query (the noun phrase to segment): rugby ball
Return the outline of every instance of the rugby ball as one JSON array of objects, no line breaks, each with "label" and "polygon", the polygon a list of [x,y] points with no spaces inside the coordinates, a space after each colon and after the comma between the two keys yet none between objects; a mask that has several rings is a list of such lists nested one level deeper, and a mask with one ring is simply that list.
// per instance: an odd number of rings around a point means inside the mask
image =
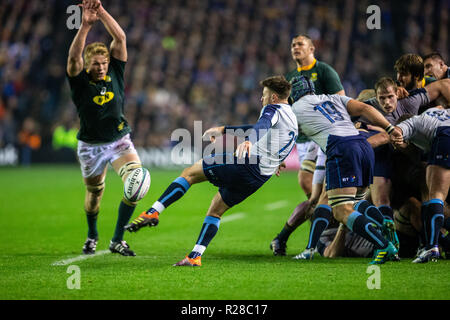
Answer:
[{"label": "rugby ball", "polygon": [[151,181],[150,175],[149,171],[145,168],[141,167],[142,168],[137,168],[132,171],[128,176],[125,181],[124,186],[124,195],[127,200],[134,202],[141,200],[147,193],[149,189]]}]

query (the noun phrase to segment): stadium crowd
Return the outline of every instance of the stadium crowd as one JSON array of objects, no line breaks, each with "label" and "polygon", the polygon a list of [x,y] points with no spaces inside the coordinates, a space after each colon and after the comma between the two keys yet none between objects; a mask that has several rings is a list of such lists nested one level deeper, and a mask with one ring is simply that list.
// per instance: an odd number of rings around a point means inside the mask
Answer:
[{"label": "stadium crowd", "polygon": [[[299,33],[308,33],[316,45],[317,58],[334,66],[340,76],[347,95],[355,98],[362,89],[372,88],[377,78],[384,75],[394,75],[393,64],[396,58],[405,52],[426,54],[435,49],[446,55],[448,51],[448,1],[413,0],[402,6],[386,1],[378,2],[381,9],[381,30],[368,30],[366,9],[372,2],[351,0],[333,1],[286,1],[272,2],[267,0],[249,1],[227,0],[193,1],[174,0],[145,2],[131,1],[107,1],[108,9],[126,31],[129,56],[125,75],[126,91],[126,115],[134,132],[133,139],[137,147],[167,147],[170,143],[170,133],[177,128],[186,128],[192,131],[194,120],[202,120],[205,129],[219,123],[254,122],[258,116],[260,93],[258,81],[271,74],[284,74],[294,66],[289,49],[292,36]],[[71,40],[76,31],[67,29],[66,21],[69,16],[66,10],[75,1],[60,1],[12,0],[0,2],[0,148],[7,145],[26,146],[35,150],[52,148],[54,129],[62,125],[68,130],[77,128],[77,117],[65,75],[66,54]],[[87,42],[98,41],[109,42],[108,34],[97,25],[90,34]],[[23,139],[23,132],[31,129],[41,143],[30,143]]]}]

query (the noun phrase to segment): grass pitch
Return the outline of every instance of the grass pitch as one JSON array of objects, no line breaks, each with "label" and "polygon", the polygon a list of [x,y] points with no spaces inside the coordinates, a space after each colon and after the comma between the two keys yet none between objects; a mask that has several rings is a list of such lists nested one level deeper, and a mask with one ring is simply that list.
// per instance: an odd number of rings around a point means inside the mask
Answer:
[{"label": "grass pitch", "polygon": [[[305,224],[294,233],[288,243],[288,257],[274,257],[269,249],[269,243],[280,230],[296,204],[306,198],[297,185],[296,172],[284,172],[280,178],[273,177],[255,194],[225,214],[218,233],[205,252],[201,268],[176,268],[171,265],[183,258],[195,245],[208,205],[217,188],[206,182],[191,188],[186,195],[163,213],[158,228],[146,228],[135,234],[126,234],[125,238],[136,253],[137,257],[124,257],[107,253],[83,259],[81,250],[87,231],[83,209],[84,193],[80,170],[77,166],[39,166],[30,168],[0,168],[0,224],[2,228],[0,235],[0,299],[121,299],[184,300],[287,300],[310,299],[448,299],[450,290],[450,260],[442,260],[436,263],[417,265],[406,259],[396,263],[388,263],[380,267],[380,289],[368,289],[367,283],[372,273],[367,273],[369,259],[357,258],[326,259],[316,255],[313,261],[305,262],[290,259],[305,248],[310,224]],[[113,232],[122,191],[122,181],[110,170],[106,180],[106,187],[98,222],[100,239],[97,252],[105,252]],[[152,183],[149,194],[139,204],[133,217],[150,206],[180,171],[160,171],[151,169]],[[69,266],[78,266],[80,273],[80,289],[68,289],[71,275]]]}]

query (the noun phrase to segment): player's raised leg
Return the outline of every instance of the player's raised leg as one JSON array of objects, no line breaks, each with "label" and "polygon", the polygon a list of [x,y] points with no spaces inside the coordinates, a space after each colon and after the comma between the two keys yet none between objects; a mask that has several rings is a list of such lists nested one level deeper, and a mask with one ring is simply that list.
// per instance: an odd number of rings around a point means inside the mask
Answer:
[{"label": "player's raised leg", "polygon": [[188,168],[184,169],[180,176],[173,181],[159,198],[149,209],[141,214],[129,224],[125,226],[125,229],[131,232],[135,232],[146,226],[156,226],[159,222],[159,215],[170,205],[181,198],[189,189],[191,185],[208,180],[207,179],[203,171],[202,159],[195,163],[195,164]]},{"label": "player's raised leg", "polygon": [[173,265],[176,266],[201,266],[201,257],[212,239],[213,239],[219,229],[221,216],[225,213],[224,212],[230,208],[223,200],[219,191],[214,197],[209,208],[201,229],[197,240],[195,245],[191,252],[182,260]]}]

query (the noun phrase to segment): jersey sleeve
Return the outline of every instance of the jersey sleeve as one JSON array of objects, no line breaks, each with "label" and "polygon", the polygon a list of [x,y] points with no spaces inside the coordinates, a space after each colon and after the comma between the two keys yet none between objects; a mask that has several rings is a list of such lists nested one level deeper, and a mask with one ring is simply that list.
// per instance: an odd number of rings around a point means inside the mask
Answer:
[{"label": "jersey sleeve", "polygon": [[123,82],[126,62],[124,61],[119,60],[111,56],[110,57],[110,66],[114,71],[118,79],[122,82]]},{"label": "jersey sleeve", "polygon": [[75,91],[83,87],[87,80],[88,81],[89,81],[89,77],[87,75],[86,71],[83,69],[79,74],[73,77],[72,77],[66,72],[66,76],[68,80],[70,87],[72,91]]},{"label": "jersey sleeve", "polygon": [[344,90],[338,74],[332,67],[327,64],[323,63],[323,69],[322,82],[324,86],[325,90],[324,94],[334,94],[338,92],[339,91]]},{"label": "jersey sleeve", "polygon": [[402,131],[403,139],[406,140],[410,139],[415,133],[415,127],[416,123],[419,119],[419,116],[414,116],[404,121],[397,125]]},{"label": "jersey sleeve", "polygon": [[352,101],[352,98],[345,96],[337,95],[342,103],[343,103],[346,108],[348,103],[351,99]]},{"label": "jersey sleeve", "polygon": [[422,88],[417,90],[412,94],[411,94],[407,97],[400,100],[399,101],[404,109],[405,112],[417,115],[420,107],[428,105],[430,102],[428,94],[426,90]]}]

